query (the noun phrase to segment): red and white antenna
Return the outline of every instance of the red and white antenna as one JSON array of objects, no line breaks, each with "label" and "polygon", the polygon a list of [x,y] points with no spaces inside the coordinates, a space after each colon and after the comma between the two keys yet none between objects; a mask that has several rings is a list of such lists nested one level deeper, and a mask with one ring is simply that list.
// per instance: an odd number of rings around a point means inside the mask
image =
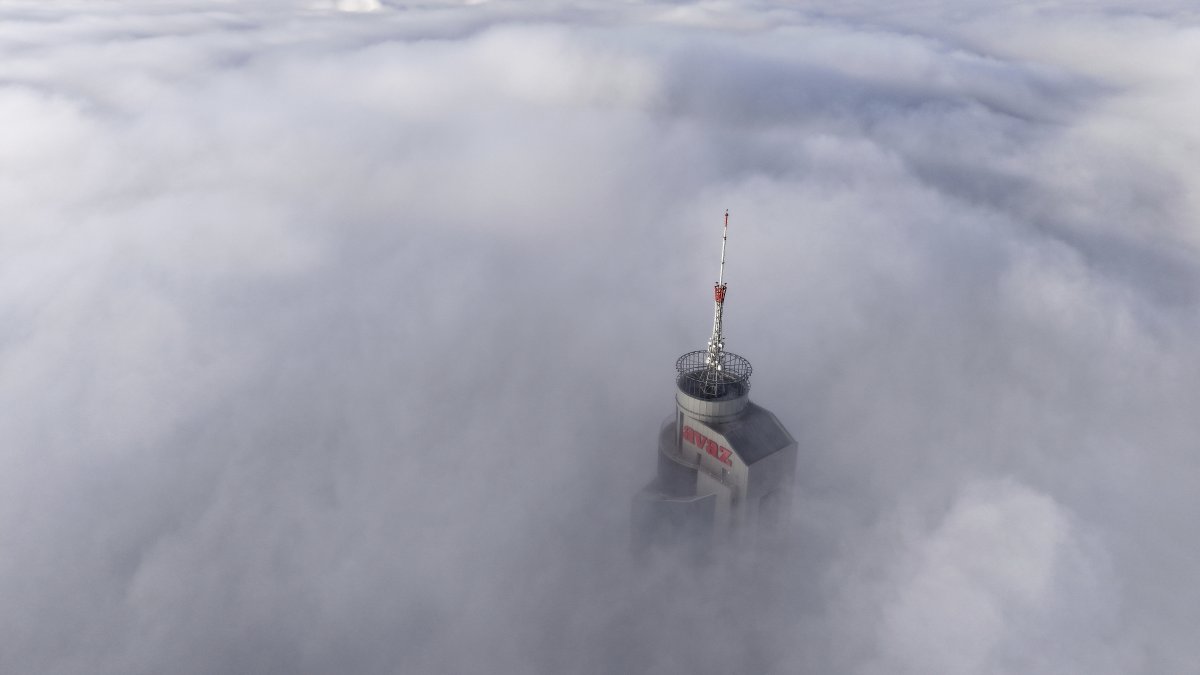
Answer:
[{"label": "red and white antenna", "polygon": [[714,296],[715,304],[712,336],[708,342],[706,365],[708,369],[718,371],[723,369],[723,357],[724,345],[722,331],[723,304],[727,287],[723,280],[729,215],[729,210],[725,210],[720,265],[718,281],[714,286]]},{"label": "red and white antenna", "polygon": [[676,360],[677,383],[681,392],[685,395],[706,400],[733,400],[747,395],[752,368],[750,362],[739,355],[725,351],[722,328],[723,308],[727,287],[724,281],[724,274],[729,214],[726,209],[722,236],[721,259],[718,281],[714,285],[714,310],[713,331],[706,350],[690,351]]}]

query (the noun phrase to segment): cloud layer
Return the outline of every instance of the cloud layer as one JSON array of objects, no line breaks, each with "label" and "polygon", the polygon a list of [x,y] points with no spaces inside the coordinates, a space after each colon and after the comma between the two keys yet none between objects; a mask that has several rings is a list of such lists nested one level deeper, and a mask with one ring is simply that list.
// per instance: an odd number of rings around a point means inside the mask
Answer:
[{"label": "cloud layer", "polygon": [[[1166,673],[1190,669],[1200,624],[1197,427],[1200,133],[1194,126],[1200,30],[1186,3],[1145,2],[1135,14],[1108,2],[993,8],[991,3],[809,3],[803,11],[764,3],[9,3],[0,8],[0,419],[0,671],[29,673],[450,672]],[[672,410],[672,360],[705,340],[721,212],[731,208],[728,346],[755,362],[755,400],[776,412],[801,443],[798,497],[779,552],[747,569],[716,570],[683,580],[627,559],[629,498],[653,472],[655,429]]]}]

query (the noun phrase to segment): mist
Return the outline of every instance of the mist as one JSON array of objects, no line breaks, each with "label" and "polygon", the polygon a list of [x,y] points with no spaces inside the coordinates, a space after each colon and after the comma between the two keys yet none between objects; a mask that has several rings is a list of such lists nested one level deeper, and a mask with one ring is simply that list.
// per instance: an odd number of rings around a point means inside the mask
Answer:
[{"label": "mist", "polygon": [[[296,1],[8,2],[0,6],[0,607],[0,671],[16,673],[952,673],[1190,673],[1200,659],[1199,489],[1200,179],[1200,15],[1185,2],[941,3],[711,1],[690,3]],[[776,413],[800,443],[795,502],[777,546],[751,564],[682,573],[667,560],[639,566],[629,555],[630,499],[654,473],[657,427],[674,409],[673,359],[707,339],[723,211],[730,213],[726,345],[755,364],[752,399]]]}]

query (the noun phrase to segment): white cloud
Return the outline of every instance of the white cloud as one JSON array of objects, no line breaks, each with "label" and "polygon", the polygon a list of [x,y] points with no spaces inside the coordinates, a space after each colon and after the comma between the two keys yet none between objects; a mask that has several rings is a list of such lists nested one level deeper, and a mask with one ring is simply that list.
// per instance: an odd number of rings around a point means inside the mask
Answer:
[{"label": "white cloud", "polygon": [[374,12],[382,9],[382,4],[377,0],[339,0],[337,4],[337,8],[342,11],[351,12]]},{"label": "white cloud", "polygon": [[1114,587],[1103,551],[1091,550],[1074,519],[1050,499],[1018,484],[1003,481],[968,484],[934,531],[912,543],[908,553],[899,557],[894,597],[884,605],[880,638],[882,655],[872,672],[916,672],[996,673],[1054,672],[1086,666],[1090,672],[1131,672],[1137,664],[1107,640],[1115,633]]},{"label": "white cloud", "polygon": [[[31,673],[246,672],[1184,672],[1195,661],[1200,599],[1195,572],[1196,381],[1196,132],[1189,115],[1196,15],[1182,4],[993,7],[993,3],[813,3],[797,10],[760,3],[262,3],[7,3],[0,13],[0,463],[0,670]],[[731,208],[729,346],[755,361],[755,398],[777,412],[801,441],[800,495],[786,549],[746,584],[731,574],[710,594],[634,571],[625,556],[628,499],[652,471],[654,430],[671,408],[671,361],[703,340],[722,209]]]}]

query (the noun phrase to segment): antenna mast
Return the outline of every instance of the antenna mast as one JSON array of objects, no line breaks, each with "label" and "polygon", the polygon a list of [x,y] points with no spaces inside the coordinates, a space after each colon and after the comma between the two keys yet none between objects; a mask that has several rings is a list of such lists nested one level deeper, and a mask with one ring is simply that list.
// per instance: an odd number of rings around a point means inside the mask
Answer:
[{"label": "antenna mast", "polygon": [[713,328],[712,335],[708,343],[707,357],[705,362],[707,367],[710,371],[723,371],[723,355],[724,345],[722,332],[723,304],[727,287],[723,280],[728,227],[729,213],[726,209],[724,216],[720,266],[718,281],[714,286],[714,298],[715,302]]},{"label": "antenna mast", "polygon": [[714,297],[715,303],[712,335],[708,342],[707,350],[698,350],[686,353],[676,360],[677,382],[680,391],[687,396],[708,401],[732,401],[748,395],[752,365],[744,358],[732,352],[725,352],[722,329],[723,307],[727,287],[724,281],[724,272],[729,214],[726,209],[722,236],[721,261],[718,280],[714,285]]}]

